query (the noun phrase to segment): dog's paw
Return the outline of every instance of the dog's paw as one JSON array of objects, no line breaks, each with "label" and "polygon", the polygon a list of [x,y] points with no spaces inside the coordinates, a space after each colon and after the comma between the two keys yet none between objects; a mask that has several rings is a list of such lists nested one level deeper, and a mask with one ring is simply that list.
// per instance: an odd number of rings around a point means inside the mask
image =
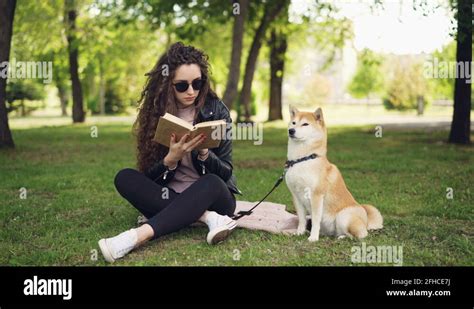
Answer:
[{"label": "dog's paw", "polygon": [[297,227],[296,234],[299,235],[303,235],[305,234],[307,230],[306,229],[306,220],[299,220]]},{"label": "dog's paw", "polygon": [[300,236],[305,234],[306,230],[305,228],[300,229],[299,227],[296,232],[296,235]]},{"label": "dog's paw", "polygon": [[315,242],[319,240],[319,235],[311,235],[308,239],[308,241],[313,242]]}]

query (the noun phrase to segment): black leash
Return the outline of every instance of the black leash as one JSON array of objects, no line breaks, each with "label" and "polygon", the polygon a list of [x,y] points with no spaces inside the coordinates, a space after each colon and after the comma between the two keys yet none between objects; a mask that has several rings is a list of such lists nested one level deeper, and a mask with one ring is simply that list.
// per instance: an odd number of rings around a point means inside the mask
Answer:
[{"label": "black leash", "polygon": [[294,165],[301,162],[317,158],[319,156],[315,153],[295,160],[287,160],[285,163],[284,171],[281,175],[277,180],[273,187],[260,201],[249,210],[245,211],[240,211],[231,218],[234,220],[238,220],[243,217],[252,214],[253,210],[263,202],[276,188],[280,185],[284,178],[288,169]]}]

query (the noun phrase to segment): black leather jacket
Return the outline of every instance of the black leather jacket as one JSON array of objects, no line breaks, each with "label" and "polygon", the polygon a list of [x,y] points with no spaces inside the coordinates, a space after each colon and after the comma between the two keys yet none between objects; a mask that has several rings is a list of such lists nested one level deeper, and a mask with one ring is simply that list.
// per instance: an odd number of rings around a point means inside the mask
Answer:
[{"label": "black leather jacket", "polygon": [[[208,173],[214,173],[226,182],[229,189],[232,193],[238,194],[242,194],[236,185],[236,179],[233,174],[232,157],[232,138],[222,140],[218,148],[209,149],[209,153],[208,158],[204,161],[198,160],[198,150],[192,150],[191,155],[193,164],[197,172],[201,176]],[[223,102],[216,98],[208,98],[200,110],[197,118],[196,123],[215,120],[225,119],[227,123],[226,136],[232,136],[229,131],[232,129],[232,122],[229,111]],[[163,158],[146,171],[145,175],[161,185],[165,186],[173,179],[176,170],[169,170],[163,163]],[[179,160],[178,167],[181,163]]]}]

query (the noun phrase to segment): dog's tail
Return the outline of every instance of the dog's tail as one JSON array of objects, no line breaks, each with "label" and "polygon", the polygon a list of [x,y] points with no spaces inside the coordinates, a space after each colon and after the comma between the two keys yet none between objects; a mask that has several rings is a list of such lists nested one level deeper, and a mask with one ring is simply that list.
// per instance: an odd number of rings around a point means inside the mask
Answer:
[{"label": "dog's tail", "polygon": [[367,229],[369,230],[373,230],[382,229],[383,227],[383,218],[379,210],[373,206],[371,205],[361,205],[365,210],[367,214],[368,220]]}]

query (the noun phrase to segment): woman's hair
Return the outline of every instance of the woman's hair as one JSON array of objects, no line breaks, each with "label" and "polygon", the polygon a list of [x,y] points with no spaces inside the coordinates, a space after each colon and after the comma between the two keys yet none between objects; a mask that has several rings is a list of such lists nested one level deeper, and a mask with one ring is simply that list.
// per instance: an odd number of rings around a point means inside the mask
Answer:
[{"label": "woman's hair", "polygon": [[137,166],[138,170],[144,172],[156,162],[164,157],[168,151],[168,147],[164,146],[152,141],[158,123],[159,117],[168,112],[176,116],[178,107],[173,88],[172,82],[175,76],[176,69],[181,65],[186,64],[197,64],[200,68],[202,76],[205,82],[198,95],[194,103],[196,110],[195,117],[197,117],[199,109],[204,105],[205,101],[208,96],[217,97],[210,87],[208,75],[209,71],[208,56],[202,51],[191,46],[185,46],[182,42],[177,42],[172,45],[159,59],[151,71],[146,74],[148,77],[145,85],[139,100],[138,115],[133,127],[133,131],[136,138],[137,146]]}]

